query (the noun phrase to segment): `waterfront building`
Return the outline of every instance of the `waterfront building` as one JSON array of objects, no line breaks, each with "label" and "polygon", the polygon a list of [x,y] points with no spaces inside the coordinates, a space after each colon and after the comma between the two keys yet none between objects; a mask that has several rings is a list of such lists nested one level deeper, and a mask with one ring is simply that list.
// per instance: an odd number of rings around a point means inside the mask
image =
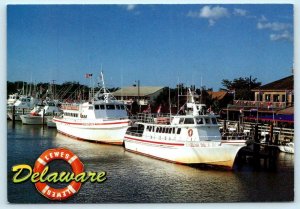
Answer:
[{"label": "waterfront building", "polygon": [[254,94],[254,101],[242,100],[233,100],[232,104],[227,105],[227,107],[223,109],[221,113],[221,117],[228,120],[239,120],[242,116],[244,121],[261,122],[268,123],[272,122],[278,125],[280,124],[286,126],[293,126],[294,120],[294,79],[293,75],[272,82],[251,90]]},{"label": "waterfront building", "polygon": [[125,104],[130,105],[135,101],[137,101],[140,106],[148,105],[150,103],[163,91],[164,87],[156,86],[131,86],[129,87],[124,87],[112,93],[114,97],[118,100],[121,100],[125,102]]}]

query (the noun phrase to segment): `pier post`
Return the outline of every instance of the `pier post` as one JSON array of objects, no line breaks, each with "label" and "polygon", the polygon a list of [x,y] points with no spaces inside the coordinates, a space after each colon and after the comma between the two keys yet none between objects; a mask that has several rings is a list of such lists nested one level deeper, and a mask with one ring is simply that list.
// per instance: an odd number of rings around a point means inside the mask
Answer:
[{"label": "pier post", "polygon": [[12,113],[12,119],[14,125],[15,123],[15,106],[13,104]]},{"label": "pier post", "polygon": [[42,122],[42,126],[44,130],[45,115],[45,109],[43,109]]},{"label": "pier post", "polygon": [[270,127],[270,132],[269,130],[270,134],[270,144],[273,144],[273,124],[271,124]]},{"label": "pier post", "polygon": [[254,165],[257,168],[261,167],[260,166],[260,155],[259,157],[260,151],[260,144],[258,132],[258,124],[255,124],[254,131],[254,142],[255,140],[253,149]]},{"label": "pier post", "polygon": [[26,114],[25,113],[25,111],[23,107],[22,109],[22,115]]},{"label": "pier post", "polygon": [[226,133],[226,128],[227,130],[226,124],[226,120],[224,120],[223,123],[223,133]]}]

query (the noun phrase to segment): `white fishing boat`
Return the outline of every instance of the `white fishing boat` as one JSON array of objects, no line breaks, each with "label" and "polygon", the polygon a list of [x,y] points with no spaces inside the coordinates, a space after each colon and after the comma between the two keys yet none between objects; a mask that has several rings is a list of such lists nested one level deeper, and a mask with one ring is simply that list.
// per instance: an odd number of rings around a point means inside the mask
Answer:
[{"label": "white fishing boat", "polygon": [[278,147],[280,151],[292,154],[294,154],[294,143],[292,142],[288,142],[290,143],[287,143],[283,145],[279,145]]},{"label": "white fishing boat", "polygon": [[39,100],[34,97],[30,96],[20,96],[19,99],[16,100],[13,105],[11,105],[7,106],[7,114],[9,118],[9,119],[13,120],[13,108],[15,108],[15,115],[14,113],[15,120],[21,120],[20,115],[28,114],[34,107],[34,106],[38,104]]},{"label": "white fishing boat", "polygon": [[124,136],[126,131],[129,126],[130,121],[128,118],[126,109],[124,103],[116,100],[112,95],[105,87],[103,75],[101,72],[102,88],[92,97],[91,101],[78,104],[62,104],[63,115],[60,117],[54,117],[52,121],[56,123],[57,130],[61,133],[75,138],[93,141],[97,142],[121,145],[123,144]]},{"label": "white fishing boat", "polygon": [[20,117],[22,121],[23,124],[35,125],[39,125],[46,124],[48,119],[52,119],[55,115],[59,114],[61,111],[57,104],[52,101],[47,101],[45,105],[38,105],[28,114],[20,115]]},{"label": "white fishing boat", "polygon": [[189,97],[186,106],[187,110],[185,115],[178,115],[166,117],[153,117],[153,115],[146,115],[138,121],[131,127],[127,130],[124,141],[126,150],[138,153],[174,163],[185,164],[207,164],[227,167],[228,168],[232,168],[237,154],[242,147],[246,146],[246,140],[234,140],[230,139],[226,140],[222,139],[217,122],[216,116],[212,114],[206,114],[205,105],[197,104],[194,100],[194,96],[189,89]]}]

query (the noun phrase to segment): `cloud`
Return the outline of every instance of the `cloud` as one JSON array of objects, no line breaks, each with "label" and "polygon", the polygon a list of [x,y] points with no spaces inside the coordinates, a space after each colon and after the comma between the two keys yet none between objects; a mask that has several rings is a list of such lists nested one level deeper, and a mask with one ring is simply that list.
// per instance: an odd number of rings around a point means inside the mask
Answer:
[{"label": "cloud", "polygon": [[246,16],[248,12],[246,10],[235,8],[233,12],[234,15],[239,16]]},{"label": "cloud", "polygon": [[188,12],[187,16],[192,17],[194,17],[208,19],[209,25],[212,26],[216,23],[216,20],[226,17],[229,17],[230,15],[229,11],[226,8],[218,6],[213,7],[209,6],[205,6],[201,8],[199,12],[189,11],[189,14]]},{"label": "cloud", "polygon": [[279,31],[286,30],[293,27],[292,26],[292,25],[287,23],[273,22],[258,22],[257,24],[257,28],[260,29],[269,29],[273,31]]},{"label": "cloud", "polygon": [[270,34],[270,39],[271,41],[275,41],[284,40],[293,41],[293,35],[288,31],[286,30],[281,33],[275,34]]},{"label": "cloud", "polygon": [[204,6],[200,11],[199,16],[202,18],[204,18],[216,20],[224,17],[228,17],[229,15],[229,13],[227,9],[223,7],[217,6],[211,8],[210,6]]},{"label": "cloud", "polygon": [[264,22],[268,20],[267,19],[264,15],[261,15],[261,17],[259,19],[260,22]]}]

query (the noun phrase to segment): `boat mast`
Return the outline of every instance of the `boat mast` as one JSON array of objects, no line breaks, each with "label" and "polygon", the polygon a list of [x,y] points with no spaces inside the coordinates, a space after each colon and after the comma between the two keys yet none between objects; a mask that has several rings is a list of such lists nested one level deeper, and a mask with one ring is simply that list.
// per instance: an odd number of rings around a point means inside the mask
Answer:
[{"label": "boat mast", "polygon": [[171,119],[171,96],[170,93],[171,95],[170,90],[170,86],[169,89],[169,107],[170,117]]},{"label": "boat mast", "polygon": [[107,93],[106,90],[105,86],[104,77],[102,69],[101,68],[100,78],[102,82],[102,86],[104,93]]}]

